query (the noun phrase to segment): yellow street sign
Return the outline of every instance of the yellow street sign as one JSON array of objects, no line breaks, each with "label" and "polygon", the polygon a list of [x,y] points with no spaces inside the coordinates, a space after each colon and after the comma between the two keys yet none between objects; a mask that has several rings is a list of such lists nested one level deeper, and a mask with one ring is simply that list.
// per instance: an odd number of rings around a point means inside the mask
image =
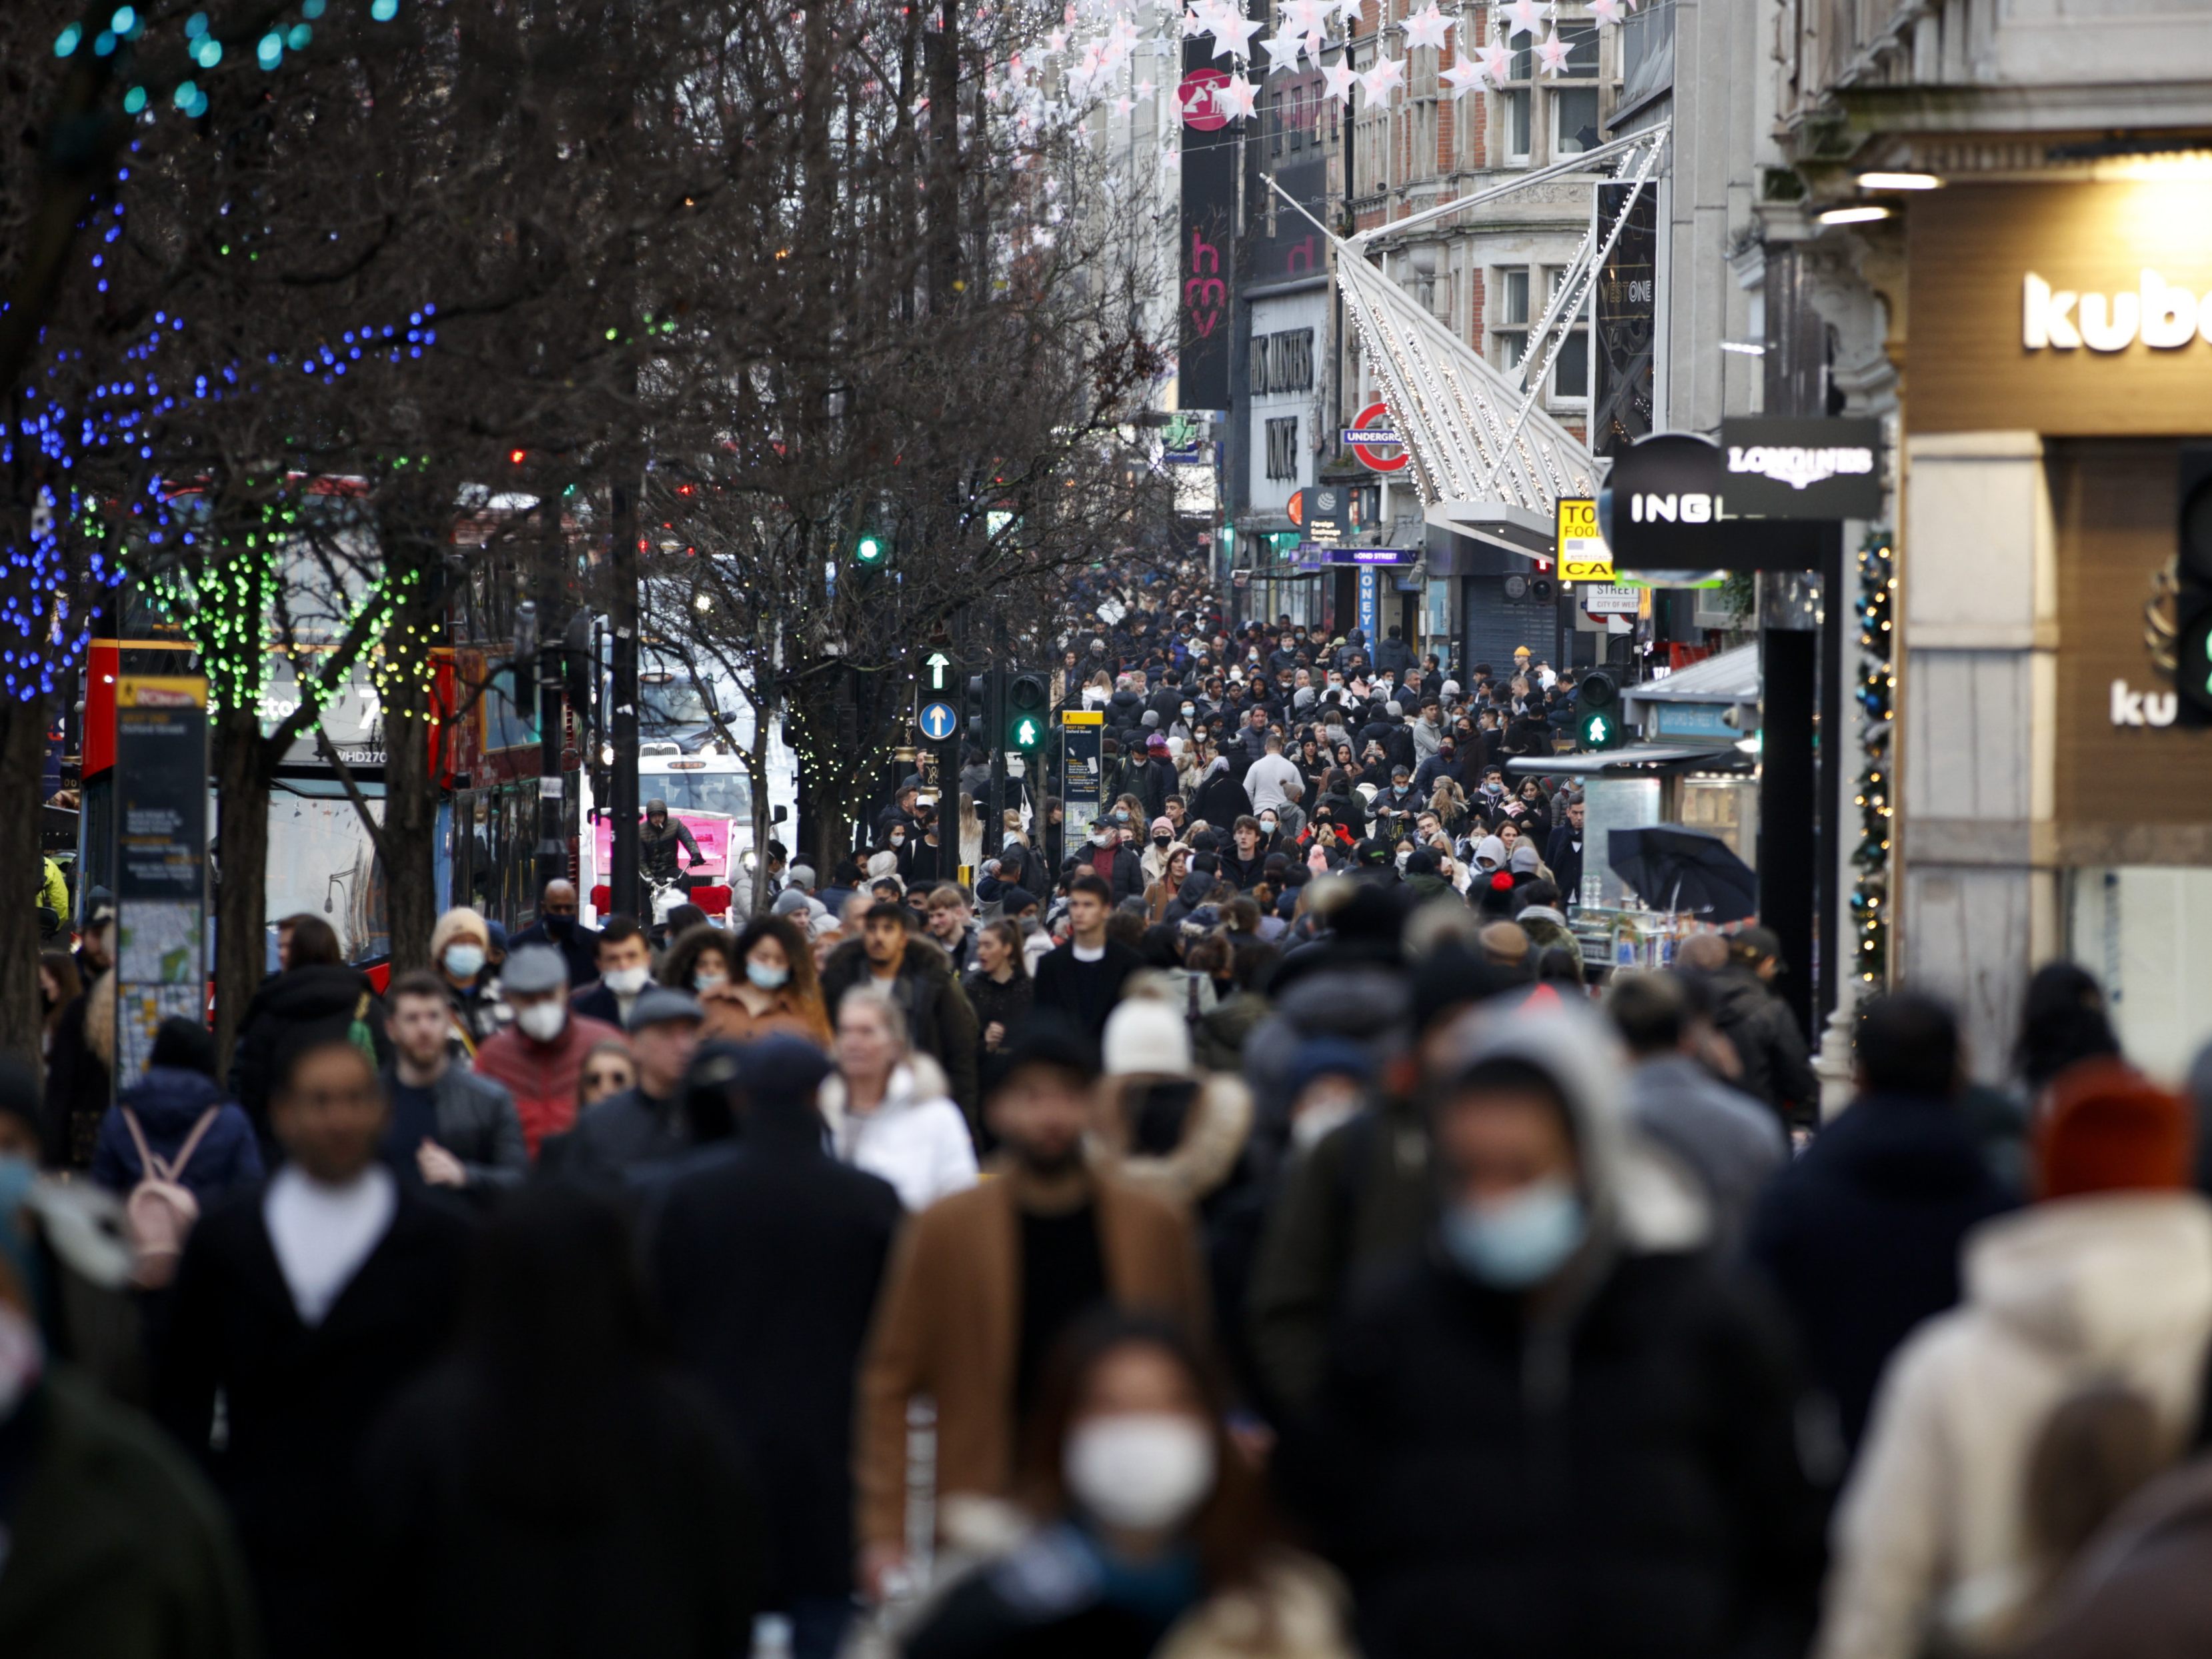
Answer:
[{"label": "yellow street sign", "polygon": [[1061,711],[1060,719],[1064,726],[1103,726],[1103,711],[1090,710],[1065,710]]},{"label": "yellow street sign", "polygon": [[1556,503],[1555,528],[1555,555],[1560,578],[1566,583],[1592,582],[1611,584],[1616,580],[1610,554],[1600,532],[1595,501],[1590,498],[1559,498]]}]

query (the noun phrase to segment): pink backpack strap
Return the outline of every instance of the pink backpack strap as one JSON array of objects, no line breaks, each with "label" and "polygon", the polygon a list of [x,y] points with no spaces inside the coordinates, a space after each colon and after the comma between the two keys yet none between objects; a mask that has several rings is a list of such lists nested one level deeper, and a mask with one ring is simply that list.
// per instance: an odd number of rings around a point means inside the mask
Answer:
[{"label": "pink backpack strap", "polygon": [[179,1181],[203,1138],[216,1120],[221,1109],[217,1106],[209,1108],[198,1121],[169,1166],[166,1178],[172,1182]]},{"label": "pink backpack strap", "polygon": [[170,1180],[169,1170],[151,1152],[140,1123],[132,1109],[125,1106],[119,1109],[142,1162],[142,1179]]}]

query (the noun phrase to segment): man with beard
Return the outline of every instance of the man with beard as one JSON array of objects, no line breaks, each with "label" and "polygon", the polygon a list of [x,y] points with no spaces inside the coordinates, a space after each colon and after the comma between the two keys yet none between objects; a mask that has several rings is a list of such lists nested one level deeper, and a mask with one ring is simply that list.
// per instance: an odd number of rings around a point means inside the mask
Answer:
[{"label": "man with beard", "polygon": [[1000,1145],[993,1180],[943,1200],[908,1222],[860,1370],[857,1503],[861,1583],[878,1601],[902,1574],[907,1505],[907,1411],[913,1398],[929,1395],[937,1405],[937,1498],[1010,1496],[1017,1427],[1035,1400],[1048,1355],[1066,1327],[1100,1304],[1169,1318],[1198,1342],[1207,1328],[1206,1295],[1187,1212],[1088,1164],[1085,1145],[1098,1065],[1082,1033],[1048,1015],[1033,1017],[998,1066],[985,1096],[986,1118]]}]

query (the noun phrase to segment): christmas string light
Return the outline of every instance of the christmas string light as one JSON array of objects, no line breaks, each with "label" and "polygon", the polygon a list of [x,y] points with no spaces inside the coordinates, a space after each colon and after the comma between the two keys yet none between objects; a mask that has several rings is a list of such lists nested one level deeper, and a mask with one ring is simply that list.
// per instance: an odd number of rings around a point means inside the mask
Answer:
[{"label": "christmas string light", "polygon": [[1893,550],[1886,531],[1871,532],[1858,551],[1858,701],[1864,759],[1854,801],[1861,815],[1860,838],[1850,858],[1857,872],[1850,902],[1856,938],[1856,964],[1863,986],[1875,991],[1886,985],[1893,817],[1893,745],[1895,681],[1893,618],[1897,581]]},{"label": "christmas string light", "polygon": [[[287,52],[303,52],[314,40],[314,23],[325,15],[330,0],[300,0],[298,21],[290,24],[273,23],[254,46],[254,62],[264,73],[278,70]],[[136,117],[167,106],[191,119],[207,113],[208,93],[189,76],[160,93],[138,82],[128,85],[121,99],[125,114]],[[146,37],[148,21],[132,6],[118,7],[89,41],[94,54],[104,58],[118,53],[118,80],[127,81],[127,61]],[[207,12],[193,11],[183,22],[182,55],[186,62],[202,71],[214,70],[226,60],[226,45],[212,33]],[[57,33],[52,50],[56,59],[69,60],[87,43],[83,25],[73,21]],[[367,0],[364,9],[369,21],[381,25],[396,20],[401,0]]]}]

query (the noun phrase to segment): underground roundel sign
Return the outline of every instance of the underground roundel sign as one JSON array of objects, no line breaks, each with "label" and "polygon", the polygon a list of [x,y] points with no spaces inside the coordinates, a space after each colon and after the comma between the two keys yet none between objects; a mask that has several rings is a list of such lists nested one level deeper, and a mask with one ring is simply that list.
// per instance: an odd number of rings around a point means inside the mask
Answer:
[{"label": "underground roundel sign", "polygon": [[1389,425],[1388,403],[1377,401],[1359,410],[1353,427],[1343,432],[1343,441],[1368,469],[1382,473],[1392,473],[1405,468],[1411,459],[1396,431]]}]

